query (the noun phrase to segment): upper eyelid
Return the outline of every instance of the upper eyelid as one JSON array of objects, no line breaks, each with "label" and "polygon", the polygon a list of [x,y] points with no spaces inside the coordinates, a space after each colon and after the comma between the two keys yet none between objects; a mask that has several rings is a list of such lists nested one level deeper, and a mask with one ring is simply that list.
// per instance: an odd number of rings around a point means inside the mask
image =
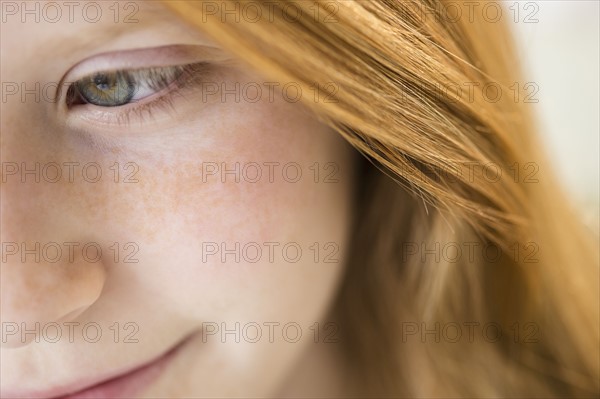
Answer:
[{"label": "upper eyelid", "polygon": [[81,61],[67,71],[58,83],[56,91],[54,95],[57,100],[56,104],[63,103],[69,87],[74,83],[95,73],[120,70],[134,70],[150,68],[171,67],[171,66],[202,63],[211,64],[229,64],[234,61],[233,57],[217,47],[212,47],[204,45],[188,45],[180,44],[118,51],[98,54]]},{"label": "upper eyelid", "polygon": [[108,70],[100,70],[96,71],[77,80],[68,83],[74,84],[84,79],[87,79],[95,75],[100,74],[127,74],[131,77],[135,78],[136,81],[153,80],[160,75],[160,72],[168,72],[169,70],[173,71],[179,68],[183,68],[189,65],[194,65],[192,64],[187,64],[181,65],[176,65],[161,66],[157,67],[155,66],[140,68],[123,68]]},{"label": "upper eyelid", "polygon": [[99,71],[105,70],[141,69],[155,67],[166,67],[174,65],[181,65],[201,62],[214,63],[221,63],[231,61],[232,57],[225,54],[222,50],[212,47],[193,45],[172,45],[166,46],[128,50],[99,54],[81,61],[68,71],[64,76],[70,81],[74,81]]}]

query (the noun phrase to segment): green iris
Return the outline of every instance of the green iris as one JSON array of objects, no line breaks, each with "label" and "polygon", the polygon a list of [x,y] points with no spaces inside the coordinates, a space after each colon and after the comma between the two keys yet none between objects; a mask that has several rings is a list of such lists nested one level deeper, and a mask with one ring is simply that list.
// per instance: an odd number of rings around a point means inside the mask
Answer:
[{"label": "green iris", "polygon": [[129,103],[135,94],[136,88],[135,81],[131,78],[129,74],[122,72],[110,72],[106,73],[102,72],[91,75],[77,82],[77,90],[81,97],[88,103],[100,106],[109,107],[120,106]]}]

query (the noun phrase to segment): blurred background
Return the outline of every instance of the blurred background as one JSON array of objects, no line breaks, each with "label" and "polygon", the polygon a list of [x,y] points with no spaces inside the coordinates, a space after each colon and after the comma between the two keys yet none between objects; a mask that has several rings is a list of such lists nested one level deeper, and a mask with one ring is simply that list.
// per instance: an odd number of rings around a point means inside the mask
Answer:
[{"label": "blurred background", "polygon": [[540,101],[532,107],[536,111],[547,151],[554,161],[555,169],[581,209],[587,224],[597,229],[599,216],[600,146],[600,2],[596,0],[548,0],[544,1],[503,1],[504,10],[512,24],[519,47],[520,61],[525,69],[524,81],[536,82],[539,87],[537,97]]}]

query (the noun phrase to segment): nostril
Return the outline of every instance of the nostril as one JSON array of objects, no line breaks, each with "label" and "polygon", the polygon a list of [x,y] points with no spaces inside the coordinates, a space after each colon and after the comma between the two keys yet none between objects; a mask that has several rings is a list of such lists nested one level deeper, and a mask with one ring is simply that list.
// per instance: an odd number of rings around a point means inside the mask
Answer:
[{"label": "nostril", "polygon": [[[16,347],[25,345],[36,339],[36,335],[49,323],[65,322],[70,321],[78,317],[90,308],[100,298],[106,278],[106,271],[101,262],[93,264],[85,262],[72,262],[59,265],[55,264],[22,263],[8,264],[3,264],[0,275],[0,288],[1,298],[0,309],[2,321],[2,347]],[[5,326],[9,327],[7,332]]]}]

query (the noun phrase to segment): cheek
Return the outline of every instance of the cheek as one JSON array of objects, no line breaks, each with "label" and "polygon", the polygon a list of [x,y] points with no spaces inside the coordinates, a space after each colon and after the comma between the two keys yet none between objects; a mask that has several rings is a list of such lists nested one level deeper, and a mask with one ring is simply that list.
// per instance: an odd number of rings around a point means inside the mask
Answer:
[{"label": "cheek", "polygon": [[[140,325],[140,342],[173,342],[209,323],[230,327],[237,323],[279,324],[296,323],[301,329],[304,346],[277,341],[277,345],[218,346],[208,351],[204,342],[194,347],[180,365],[178,380],[187,373],[216,396],[232,380],[241,382],[236,388],[249,393],[248,387],[266,380],[259,370],[274,369],[283,374],[311,338],[311,326],[323,319],[343,269],[347,233],[349,229],[352,185],[352,152],[344,140],[320,124],[300,106],[280,101],[276,103],[219,103],[193,121],[183,121],[181,127],[166,134],[130,140],[119,148],[99,149],[80,140],[69,132],[59,135],[62,140],[23,128],[24,134],[9,141],[3,137],[2,147],[9,146],[15,159],[50,164],[73,163],[73,182],[68,181],[69,168],[62,166],[63,177],[58,183],[24,184],[3,184],[3,227],[3,239],[63,242],[100,243],[107,274],[102,293],[85,317],[111,325],[115,319]],[[47,126],[48,131],[62,132],[58,126]],[[101,179],[93,183],[97,169],[102,173]],[[219,361],[223,368],[208,374]],[[135,350],[150,350],[145,344]]]},{"label": "cheek", "polygon": [[[200,322],[210,322],[223,320],[292,321],[309,325],[318,320],[328,303],[342,268],[346,234],[348,229],[351,182],[350,151],[342,139],[317,122],[297,104],[280,103],[224,104],[200,122],[188,127],[195,132],[193,139],[178,144],[176,136],[161,145],[161,150],[138,147],[121,151],[116,157],[103,155],[105,166],[119,161],[122,181],[128,174],[136,183],[127,184],[104,181],[91,188],[78,185],[65,191],[68,198],[78,198],[77,204],[71,204],[82,226],[89,226],[88,233],[101,242],[118,242],[124,256],[133,252],[137,264],[114,263],[107,283],[114,295],[125,297],[139,289],[158,293],[169,301],[157,301],[156,306],[169,307],[164,311],[181,313]],[[124,169],[129,162],[136,166]],[[136,245],[123,248],[128,242]]]}]

